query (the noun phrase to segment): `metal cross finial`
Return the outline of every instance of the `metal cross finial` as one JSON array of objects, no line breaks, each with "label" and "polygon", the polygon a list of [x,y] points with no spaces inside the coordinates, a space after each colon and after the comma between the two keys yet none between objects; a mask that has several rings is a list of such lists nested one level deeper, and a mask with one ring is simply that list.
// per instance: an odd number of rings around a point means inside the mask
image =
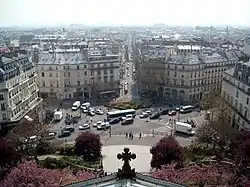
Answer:
[{"label": "metal cross finial", "polygon": [[131,160],[136,158],[136,155],[133,153],[131,153],[129,148],[124,148],[124,152],[117,154],[117,158],[120,160],[124,161],[124,163],[122,169],[118,169],[118,171],[117,176],[121,179],[123,178],[127,179],[131,179],[135,177],[135,169],[131,169],[130,162]]}]

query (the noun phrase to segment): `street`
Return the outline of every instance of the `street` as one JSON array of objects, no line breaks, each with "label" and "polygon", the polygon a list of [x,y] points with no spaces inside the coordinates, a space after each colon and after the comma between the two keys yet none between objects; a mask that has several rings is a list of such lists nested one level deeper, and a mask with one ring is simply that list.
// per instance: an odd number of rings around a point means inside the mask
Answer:
[{"label": "street", "polygon": [[[175,116],[162,115],[160,119],[153,120],[141,119],[140,120],[139,115],[135,115],[135,119],[133,124],[123,126],[119,123],[111,126],[111,136],[125,136],[125,134],[131,132],[137,137],[139,136],[139,133],[142,133],[142,137],[162,136],[171,134],[171,127],[168,126],[168,122],[171,120],[177,120],[177,115]],[[102,115],[96,115],[92,117],[89,116],[84,113],[81,113],[81,119],[78,123],[72,124],[76,130],[69,137],[61,138],[67,142],[75,141],[76,137],[82,132],[86,131],[90,131],[104,137],[109,136],[109,130],[106,131],[102,130],[97,130],[94,126],[93,128],[93,123],[96,123],[98,121],[104,121],[106,117],[107,108],[103,106],[98,106],[97,109],[101,109],[105,113]],[[50,126],[50,131],[60,133],[62,129],[67,126],[64,121],[65,119],[66,113],[70,114],[72,113],[71,109],[64,109],[63,112],[64,116],[62,120],[58,122],[52,122]],[[201,122],[203,118],[200,113],[195,111],[187,114],[180,114],[179,118],[183,123],[188,119],[193,119],[197,126],[200,125],[197,121]],[[86,130],[79,130],[79,126],[90,122],[92,118],[92,122],[90,125],[90,129]],[[185,139],[190,142],[190,137],[185,136],[176,134],[176,137],[181,137],[183,142]],[[74,113],[80,113],[80,109]],[[143,110],[137,110],[138,114]],[[154,108],[151,108],[147,110],[154,110]]]}]

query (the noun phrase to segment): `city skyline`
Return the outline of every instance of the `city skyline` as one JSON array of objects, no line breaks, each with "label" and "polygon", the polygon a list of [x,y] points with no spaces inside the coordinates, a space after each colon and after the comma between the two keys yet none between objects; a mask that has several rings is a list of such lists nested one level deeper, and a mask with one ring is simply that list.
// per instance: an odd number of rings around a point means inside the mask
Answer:
[{"label": "city skyline", "polygon": [[237,0],[227,1],[223,0],[219,1],[212,0],[205,2],[203,2],[196,0],[185,1],[181,0],[173,1],[165,0],[143,1],[139,0],[134,2],[132,0],[122,1],[107,0],[105,1],[96,0],[90,1],[82,1],[78,0],[64,1],[55,0],[51,1],[47,0],[42,1],[30,0],[2,0],[0,3],[0,26],[48,26],[57,25],[82,24],[87,26],[96,25],[108,25],[112,26],[119,25],[129,26],[136,25],[152,25],[158,23],[162,23],[168,25],[185,25],[189,26],[202,25],[213,25],[217,26],[221,25],[244,26],[250,26],[250,14],[247,9],[250,5],[249,1],[245,0],[235,1]]}]

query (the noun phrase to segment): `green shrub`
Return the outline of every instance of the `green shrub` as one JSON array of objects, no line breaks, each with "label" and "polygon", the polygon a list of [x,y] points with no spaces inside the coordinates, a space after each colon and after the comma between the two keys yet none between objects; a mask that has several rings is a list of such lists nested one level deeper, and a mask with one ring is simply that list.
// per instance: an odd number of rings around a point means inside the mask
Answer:
[{"label": "green shrub", "polygon": [[61,169],[66,168],[70,165],[66,163],[61,160],[62,159],[52,158],[49,157],[45,159],[46,160],[40,161],[40,163],[41,165],[46,168],[51,169]]},{"label": "green shrub", "polygon": [[58,151],[59,151],[59,155],[74,156],[75,154],[75,146],[73,145],[68,145],[60,147]]}]

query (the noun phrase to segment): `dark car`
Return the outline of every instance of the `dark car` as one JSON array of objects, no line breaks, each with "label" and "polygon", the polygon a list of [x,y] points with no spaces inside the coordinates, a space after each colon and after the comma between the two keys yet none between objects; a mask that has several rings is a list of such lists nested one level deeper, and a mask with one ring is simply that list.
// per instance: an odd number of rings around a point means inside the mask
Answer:
[{"label": "dark car", "polygon": [[71,133],[75,131],[74,127],[70,126],[63,129],[66,131],[72,132]]},{"label": "dark car", "polygon": [[116,124],[120,122],[120,119],[118,118],[114,118],[110,120],[109,119],[109,124]]},{"label": "dark car", "polygon": [[121,124],[122,125],[126,125],[133,124],[134,121],[133,118],[128,118],[124,120],[123,120]]},{"label": "dark car", "polygon": [[71,135],[71,133],[72,132],[68,131],[65,130],[61,132],[58,136],[58,138],[60,138],[67,137]]},{"label": "dark car", "polygon": [[153,119],[157,119],[161,116],[160,112],[155,112],[157,113],[154,113],[148,118]]},{"label": "dark car", "polygon": [[163,115],[167,115],[169,112],[169,110],[167,109],[160,109],[160,114]]},{"label": "dark car", "polygon": [[169,111],[168,115],[171,116],[173,116],[177,114],[177,112],[173,110],[174,111]]}]

